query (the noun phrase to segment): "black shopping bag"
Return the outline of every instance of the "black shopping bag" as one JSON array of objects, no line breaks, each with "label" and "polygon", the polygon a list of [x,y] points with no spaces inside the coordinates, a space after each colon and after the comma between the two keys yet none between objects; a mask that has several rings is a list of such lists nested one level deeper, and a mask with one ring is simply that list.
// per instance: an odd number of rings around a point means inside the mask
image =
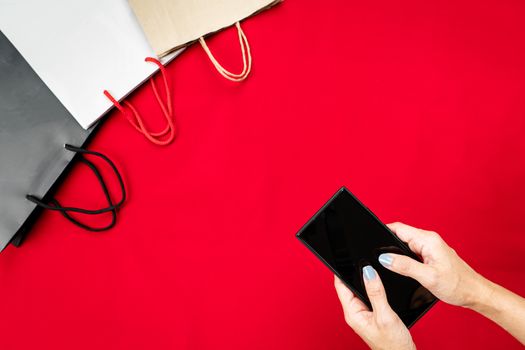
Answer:
[{"label": "black shopping bag", "polygon": [[[93,231],[99,231],[112,227],[115,222],[117,209],[125,200],[125,192],[121,177],[113,163],[105,155],[84,149],[94,130],[87,131],[82,128],[46,86],[6,37],[0,31],[0,250],[11,242],[18,246],[42,210],[46,209],[60,211],[65,218],[86,229]],[[64,206],[52,197],[54,191],[71,166],[73,160],[86,164],[98,179],[108,202],[108,206],[102,209],[92,210]],[[112,200],[104,180],[94,163],[89,159],[96,156],[107,162],[115,172],[121,185],[122,197],[117,203]],[[79,216],[85,214],[96,214],[112,213],[111,223],[103,227],[92,227],[79,220]]]}]

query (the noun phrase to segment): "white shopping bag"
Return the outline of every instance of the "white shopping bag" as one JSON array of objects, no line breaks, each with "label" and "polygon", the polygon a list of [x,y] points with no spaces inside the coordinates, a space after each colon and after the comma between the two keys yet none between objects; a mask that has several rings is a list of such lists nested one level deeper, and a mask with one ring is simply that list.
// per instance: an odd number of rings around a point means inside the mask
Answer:
[{"label": "white shopping bag", "polygon": [[[0,29],[15,46],[39,76],[85,130],[91,126],[114,105],[103,93],[106,88],[119,101],[149,77],[159,68],[155,65],[145,62],[145,57],[154,57],[155,53],[149,44],[134,14],[126,0],[22,0],[0,0]],[[179,50],[162,59],[163,64],[174,58]]]}]

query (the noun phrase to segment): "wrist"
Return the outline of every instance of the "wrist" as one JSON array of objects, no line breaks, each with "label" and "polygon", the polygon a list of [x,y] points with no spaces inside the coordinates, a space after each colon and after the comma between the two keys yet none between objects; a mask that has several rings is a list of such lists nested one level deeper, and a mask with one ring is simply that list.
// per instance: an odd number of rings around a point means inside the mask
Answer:
[{"label": "wrist", "polygon": [[482,314],[486,312],[487,309],[491,308],[494,302],[494,294],[496,290],[496,285],[490,281],[486,279],[479,274],[476,283],[477,281],[475,288],[472,288],[472,295],[464,306],[465,307]]},{"label": "wrist", "polygon": [[408,344],[402,344],[404,345],[397,344],[397,346],[392,344],[389,344],[383,347],[383,346],[376,347],[374,346],[370,346],[371,350],[394,350],[392,349],[399,350],[417,350],[415,345],[413,341],[412,341]]}]

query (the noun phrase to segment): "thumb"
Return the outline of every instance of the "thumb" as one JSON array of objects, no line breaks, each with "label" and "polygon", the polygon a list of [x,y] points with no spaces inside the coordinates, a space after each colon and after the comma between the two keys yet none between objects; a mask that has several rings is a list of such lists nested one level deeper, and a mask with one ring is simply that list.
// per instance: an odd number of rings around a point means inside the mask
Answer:
[{"label": "thumb", "polygon": [[363,268],[363,278],[365,286],[366,291],[369,299],[372,306],[372,311],[379,317],[387,315],[391,313],[392,311],[388,302],[384,288],[384,287],[376,271],[371,265],[368,265]]},{"label": "thumb", "polygon": [[405,276],[413,278],[425,286],[431,285],[432,278],[434,271],[432,267],[424,264],[409,257],[404,255],[386,253],[380,255],[378,259],[381,264],[386,268],[392,271]]}]

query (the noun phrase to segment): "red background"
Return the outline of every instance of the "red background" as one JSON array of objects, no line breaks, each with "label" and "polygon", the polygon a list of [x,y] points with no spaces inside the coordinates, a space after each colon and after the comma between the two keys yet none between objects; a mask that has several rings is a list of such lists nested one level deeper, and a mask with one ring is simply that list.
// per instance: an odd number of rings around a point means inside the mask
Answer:
[{"label": "red background", "polygon": [[[45,213],[21,249],[9,247],[0,256],[0,297],[4,300],[0,321],[3,349],[291,349],[364,349],[362,341],[345,325],[330,273],[293,235],[340,186],[346,185],[385,222],[400,221],[439,232],[478,272],[525,296],[524,270],[525,130],[525,4],[520,0],[468,1],[288,1],[243,23],[255,59],[252,74],[246,82],[237,85],[220,78],[199,46],[191,47],[168,66],[179,133],[175,143],[162,149],[149,143],[114,111],[90,148],[108,153],[123,170],[130,195],[116,228],[106,233],[90,234],[76,228],[56,213]],[[420,349],[521,348],[517,342],[492,323],[473,312],[439,303],[411,331]],[[86,168],[78,165],[56,195],[62,202],[92,207],[104,204],[95,180]],[[240,53],[234,28],[209,40],[210,47],[227,67],[240,70]],[[148,84],[130,97],[154,127],[161,117]]]}]

